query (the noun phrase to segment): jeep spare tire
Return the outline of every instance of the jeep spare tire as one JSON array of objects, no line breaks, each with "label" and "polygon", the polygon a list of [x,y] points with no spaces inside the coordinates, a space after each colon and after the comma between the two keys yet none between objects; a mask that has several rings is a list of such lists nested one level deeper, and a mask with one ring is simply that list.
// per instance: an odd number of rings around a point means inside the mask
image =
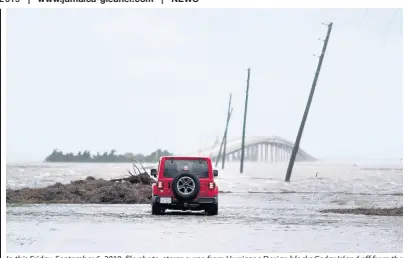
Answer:
[{"label": "jeep spare tire", "polygon": [[186,201],[193,200],[198,194],[200,190],[200,182],[198,176],[197,176],[193,173],[185,171],[186,172],[181,172],[174,176],[172,183],[172,190],[175,197],[180,201]]}]

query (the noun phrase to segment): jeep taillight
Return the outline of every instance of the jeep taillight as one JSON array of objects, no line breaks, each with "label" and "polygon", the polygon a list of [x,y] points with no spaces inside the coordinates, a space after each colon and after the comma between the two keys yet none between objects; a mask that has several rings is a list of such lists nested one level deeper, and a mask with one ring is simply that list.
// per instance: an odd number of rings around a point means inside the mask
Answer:
[{"label": "jeep taillight", "polygon": [[209,189],[214,189],[215,187],[215,183],[213,182],[209,182]]},{"label": "jeep taillight", "polygon": [[161,189],[163,188],[163,182],[159,181],[158,184],[158,188]]}]

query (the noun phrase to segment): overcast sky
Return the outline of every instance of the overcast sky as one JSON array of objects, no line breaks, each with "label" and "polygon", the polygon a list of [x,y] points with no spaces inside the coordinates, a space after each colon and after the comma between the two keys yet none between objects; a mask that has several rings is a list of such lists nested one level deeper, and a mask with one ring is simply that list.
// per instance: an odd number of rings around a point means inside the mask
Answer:
[{"label": "overcast sky", "polygon": [[229,132],[229,138],[241,137],[247,68],[251,66],[251,87],[247,123],[247,136],[279,136],[294,142],[318,61],[314,54],[319,55],[327,29],[322,23],[334,22],[321,73],[301,144],[303,149],[317,158],[361,157],[366,158],[402,158],[403,127],[402,122],[402,58],[403,54],[402,9],[393,17],[396,9],[369,9],[364,17],[365,9],[159,9],[8,9],[7,14],[7,161],[30,161],[41,160],[55,148],[71,152],[87,149],[93,152],[103,152],[115,148],[118,152],[149,153],[158,148],[163,148],[176,153],[188,152],[212,145],[215,138],[222,136],[225,123],[229,92],[233,93],[233,112]]}]

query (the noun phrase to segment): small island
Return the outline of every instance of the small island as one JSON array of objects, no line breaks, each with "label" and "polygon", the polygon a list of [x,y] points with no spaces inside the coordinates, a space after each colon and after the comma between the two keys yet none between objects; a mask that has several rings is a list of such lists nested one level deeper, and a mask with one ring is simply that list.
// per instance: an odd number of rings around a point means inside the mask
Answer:
[{"label": "small island", "polygon": [[114,149],[109,152],[104,152],[103,154],[97,153],[96,155],[92,155],[90,151],[87,150],[83,151],[79,151],[76,155],[72,153],[64,153],[55,148],[52,153],[46,157],[44,162],[72,162],[95,163],[131,163],[135,160],[144,163],[156,163],[161,156],[173,156],[173,154],[166,150],[159,149],[155,151],[148,155],[128,153],[122,154],[117,154],[117,151]]}]

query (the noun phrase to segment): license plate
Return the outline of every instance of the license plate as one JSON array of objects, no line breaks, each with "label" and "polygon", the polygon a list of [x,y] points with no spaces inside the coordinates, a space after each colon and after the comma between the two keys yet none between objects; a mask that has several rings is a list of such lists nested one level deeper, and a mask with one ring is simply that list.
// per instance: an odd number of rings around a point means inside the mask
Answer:
[{"label": "license plate", "polygon": [[165,197],[167,198],[164,197],[161,197],[160,199],[160,203],[169,204],[171,203],[171,198],[169,197],[170,198]]}]

